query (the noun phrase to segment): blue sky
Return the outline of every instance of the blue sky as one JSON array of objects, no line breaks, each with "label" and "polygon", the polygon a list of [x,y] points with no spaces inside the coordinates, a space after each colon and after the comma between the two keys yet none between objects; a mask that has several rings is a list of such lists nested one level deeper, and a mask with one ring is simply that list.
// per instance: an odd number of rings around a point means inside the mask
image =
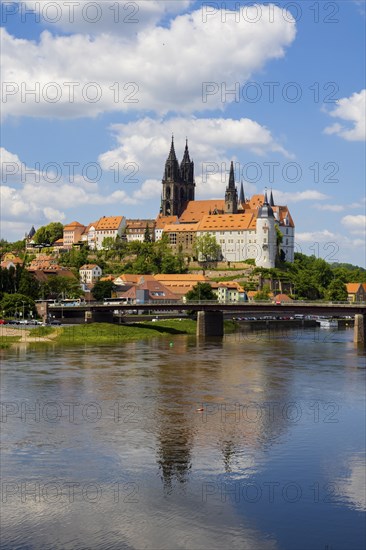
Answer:
[{"label": "blue sky", "polygon": [[129,218],[154,218],[159,211],[162,173],[173,132],[178,157],[182,157],[186,136],[195,165],[196,198],[223,198],[230,159],[235,161],[237,181],[243,180],[247,197],[272,187],[276,204],[288,204],[296,226],[296,250],[332,261],[351,262],[365,267],[365,3],[357,1],[317,2],[194,2],[187,0],[77,2],[47,1],[2,2],[2,68],[3,81],[1,105],[2,127],[2,238],[18,240],[31,228],[53,221],[88,223],[104,215],[123,215]]}]

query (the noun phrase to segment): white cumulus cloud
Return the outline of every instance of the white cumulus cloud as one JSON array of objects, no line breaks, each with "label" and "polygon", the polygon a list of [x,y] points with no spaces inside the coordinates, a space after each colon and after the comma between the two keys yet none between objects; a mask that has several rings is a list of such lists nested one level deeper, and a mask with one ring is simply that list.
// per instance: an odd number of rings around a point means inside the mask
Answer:
[{"label": "white cumulus cloud", "polygon": [[335,134],[349,141],[366,141],[366,88],[360,92],[352,94],[352,96],[338,100],[336,108],[329,113],[332,117],[339,118],[349,123],[351,123],[346,126],[338,122],[325,128],[324,132],[327,134]]},{"label": "white cumulus cloud", "polygon": [[[282,57],[295,38],[296,26],[290,16],[284,18],[283,10],[275,6],[262,5],[260,19],[254,24],[242,17],[237,21],[229,17],[223,27],[220,9],[217,15],[204,22],[201,9],[171,17],[169,26],[146,26],[128,36],[123,33],[103,32],[94,36],[80,32],[68,35],[54,35],[48,29],[42,32],[38,41],[14,37],[3,27],[1,36],[2,46],[1,64],[3,84],[3,116],[57,117],[62,118],[93,117],[106,112],[153,111],[164,115],[169,112],[192,113],[207,109],[224,109],[227,104],[235,100],[233,94],[222,97],[222,86],[232,90],[236,83],[242,85],[270,60]],[[218,89],[206,97],[202,91],[206,82]],[[152,2],[160,17],[171,3],[164,2],[162,13],[160,4]]]},{"label": "white cumulus cloud", "polygon": [[342,218],[341,222],[351,233],[356,234],[364,234],[366,230],[366,216],[364,215],[347,215]]},{"label": "white cumulus cloud", "polygon": [[325,194],[318,191],[310,189],[310,190],[299,191],[295,192],[285,192],[278,190],[274,190],[275,198],[276,203],[281,204],[289,204],[309,200],[324,200],[330,197]]},{"label": "white cumulus cloud", "polygon": [[[98,160],[103,169],[112,171],[129,195],[138,200],[146,200],[161,193],[161,183],[166,159],[170,150],[171,134],[175,134],[175,149],[178,160],[182,160],[185,143],[185,137],[188,136],[191,159],[195,164],[195,177],[197,188],[197,196],[212,196],[222,198],[226,187],[231,160],[236,160],[235,151],[246,150],[262,155],[269,152],[277,152],[286,157],[291,156],[274,137],[267,128],[250,119],[244,118],[238,120],[219,118],[176,117],[168,119],[154,119],[146,117],[134,122],[113,125],[111,129],[114,133],[117,144],[115,148],[101,154]],[[239,183],[242,166],[238,163],[236,174],[237,183]],[[255,186],[246,183],[246,192],[255,192]]]},{"label": "white cumulus cloud", "polygon": [[[76,174],[72,182],[64,175],[55,182],[50,181],[51,173],[46,173],[29,168],[20,160],[19,156],[1,148],[1,161],[0,166],[2,174],[2,184],[0,188],[1,223],[3,233],[6,228],[10,228],[10,233],[17,239],[19,235],[14,235],[15,228],[33,225],[42,225],[51,221],[64,221],[67,217],[67,212],[71,209],[79,208],[81,210],[90,206],[113,206],[119,203],[127,205],[137,203],[137,197],[131,197],[125,190],[118,190],[107,192],[96,182],[90,182],[84,178],[80,174]],[[9,169],[18,168],[9,176]]]},{"label": "white cumulus cloud", "polygon": [[[50,28],[59,29],[68,33],[79,33],[88,34],[93,36],[104,33],[111,33],[118,34],[126,39],[129,39],[146,28],[152,27],[161,21],[166,16],[183,12],[194,2],[190,0],[182,0],[175,2],[168,0],[133,0],[133,2],[126,2],[126,0],[101,0],[94,2],[83,0],[76,2],[61,0],[54,0],[50,2],[35,0],[18,0],[20,17],[31,19],[29,12],[32,11],[36,14],[39,21]],[[10,13],[15,10],[8,8]]]}]

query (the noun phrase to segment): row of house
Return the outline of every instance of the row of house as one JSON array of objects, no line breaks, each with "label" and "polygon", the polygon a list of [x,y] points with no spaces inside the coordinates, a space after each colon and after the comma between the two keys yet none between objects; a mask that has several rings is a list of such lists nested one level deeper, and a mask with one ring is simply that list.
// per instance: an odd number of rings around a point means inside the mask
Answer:
[{"label": "row of house", "polygon": [[248,298],[242,286],[237,282],[225,282],[215,283],[210,281],[209,278],[201,274],[168,274],[146,275],[123,274],[113,280],[115,290],[114,297],[134,303],[143,303],[149,301],[157,301],[161,302],[181,300],[193,287],[199,283],[206,283],[210,284],[220,303],[229,301],[234,302],[246,301]]},{"label": "row of house", "polygon": [[[91,290],[93,286],[99,279],[113,281],[115,288],[115,297],[125,298],[124,293],[130,292],[125,296],[136,300],[135,290],[149,291],[149,300],[159,299],[181,299],[198,283],[209,282],[220,302],[235,302],[247,299],[252,300],[257,291],[245,291],[239,283],[235,281],[217,283],[210,281],[207,276],[200,274],[162,274],[154,275],[123,274],[117,277],[109,276],[103,277],[102,269],[96,264],[85,264],[79,269],[80,282],[85,290]],[[58,264],[53,255],[39,254],[31,262],[27,268],[36,278],[40,282],[44,282],[59,275],[70,279],[75,277],[72,271]],[[356,283],[346,283],[348,301],[352,303],[366,301],[366,283]],[[1,267],[9,269],[18,265],[23,265],[23,260],[14,253],[7,253],[2,256]]]},{"label": "row of house", "polygon": [[[85,244],[92,250],[103,250],[103,242],[105,238],[115,239],[119,237],[128,242],[135,241],[143,242],[147,237],[147,231],[151,241],[155,241],[155,220],[144,219],[140,220],[127,219],[123,216],[104,216],[86,226],[77,221],[73,221],[64,226],[63,233],[63,237],[54,242],[52,246],[57,249],[64,250],[69,250],[76,245]],[[27,246],[28,249],[33,249],[35,245],[33,238],[35,234],[35,230],[33,226],[30,231],[26,236]]]}]

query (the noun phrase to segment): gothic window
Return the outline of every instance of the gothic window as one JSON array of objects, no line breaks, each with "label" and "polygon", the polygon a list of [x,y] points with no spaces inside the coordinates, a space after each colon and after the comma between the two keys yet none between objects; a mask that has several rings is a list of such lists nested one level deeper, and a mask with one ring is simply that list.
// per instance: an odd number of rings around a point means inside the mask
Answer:
[{"label": "gothic window", "polygon": [[183,188],[181,188],[180,193],[180,197],[181,201],[184,201],[185,199],[185,192]]},{"label": "gothic window", "polygon": [[171,211],[170,203],[168,201],[166,204],[166,214],[169,215],[170,215]]},{"label": "gothic window", "polygon": [[167,167],[167,178],[170,179],[171,177],[171,167],[169,164]]},{"label": "gothic window", "polygon": [[170,199],[171,195],[171,191],[170,187],[167,187],[166,190],[166,199]]}]

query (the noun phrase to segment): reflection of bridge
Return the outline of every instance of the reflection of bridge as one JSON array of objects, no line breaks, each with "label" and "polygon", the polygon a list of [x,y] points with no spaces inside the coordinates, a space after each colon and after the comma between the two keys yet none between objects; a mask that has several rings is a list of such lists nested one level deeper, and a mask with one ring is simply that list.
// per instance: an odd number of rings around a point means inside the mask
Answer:
[{"label": "reflection of bridge", "polygon": [[113,322],[113,312],[117,311],[121,313],[136,310],[140,312],[151,312],[176,311],[180,312],[189,311],[198,312],[197,336],[221,336],[223,332],[223,313],[240,313],[260,317],[266,314],[287,315],[293,315],[297,314],[325,316],[329,317],[336,316],[350,316],[355,317],[355,341],[365,343],[366,337],[366,302],[352,304],[344,302],[307,302],[299,301],[275,303],[263,302],[219,303],[215,301],[194,301],[186,303],[179,301],[167,301],[163,303],[154,301],[137,304],[130,304],[112,303],[108,304],[95,302],[74,306],[54,304],[47,304],[46,317],[50,315],[59,319],[83,319],[87,322]]}]

